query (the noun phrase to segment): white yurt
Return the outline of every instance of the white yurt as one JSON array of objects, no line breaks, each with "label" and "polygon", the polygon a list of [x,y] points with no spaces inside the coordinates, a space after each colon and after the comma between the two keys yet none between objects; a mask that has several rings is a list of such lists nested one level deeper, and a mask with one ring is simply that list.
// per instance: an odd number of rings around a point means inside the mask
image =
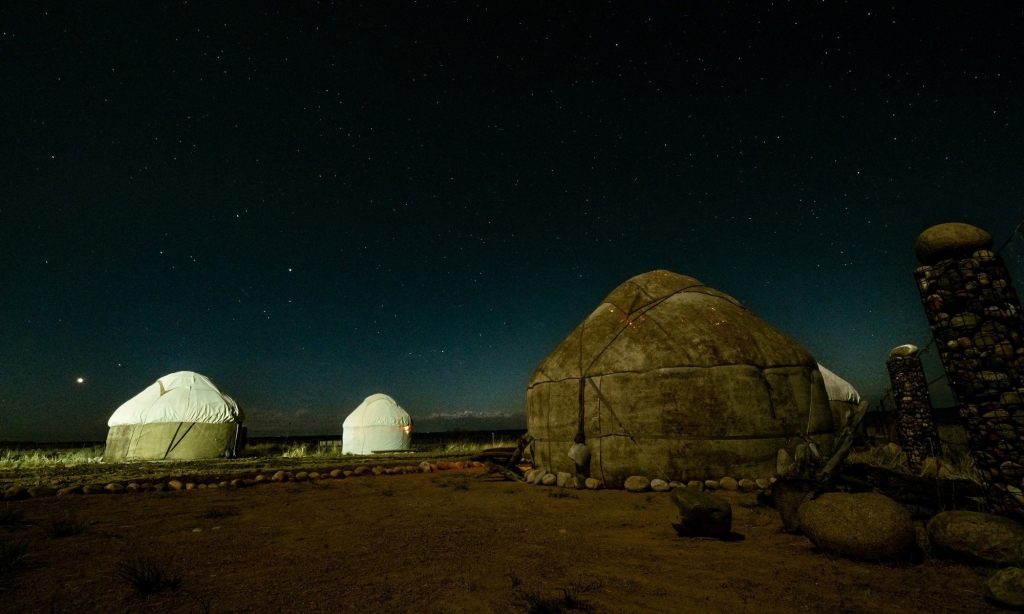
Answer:
[{"label": "white yurt", "polygon": [[412,421],[408,413],[390,396],[383,394],[375,394],[366,398],[343,422],[343,454],[356,454],[361,455],[384,451],[398,451],[410,449]]},{"label": "white yurt", "polygon": [[845,424],[845,416],[847,411],[855,410],[863,400],[855,388],[846,381],[819,363],[818,368],[822,376],[833,417],[834,428],[837,434],[841,432]]},{"label": "white yurt", "polygon": [[119,407],[108,420],[109,431],[104,456],[104,461],[147,460],[189,460],[236,456],[245,439],[244,414],[232,398],[222,393],[206,376],[190,371],[181,371],[164,376]]}]

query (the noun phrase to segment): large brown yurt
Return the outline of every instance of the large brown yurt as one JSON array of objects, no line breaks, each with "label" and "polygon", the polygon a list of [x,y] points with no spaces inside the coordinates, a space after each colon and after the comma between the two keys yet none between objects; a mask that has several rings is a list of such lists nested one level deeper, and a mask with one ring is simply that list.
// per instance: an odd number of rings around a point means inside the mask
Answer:
[{"label": "large brown yurt", "polygon": [[538,367],[528,386],[528,431],[534,438],[532,452],[535,465],[552,472],[563,471],[600,479],[609,487],[620,487],[631,474],[673,480],[768,477],[774,474],[778,451],[784,448],[792,454],[805,437],[816,442],[825,456],[834,443],[834,426],[825,387],[815,359],[805,349],[746,310],[738,301],[691,278],[660,269],[634,277],[616,288]]}]

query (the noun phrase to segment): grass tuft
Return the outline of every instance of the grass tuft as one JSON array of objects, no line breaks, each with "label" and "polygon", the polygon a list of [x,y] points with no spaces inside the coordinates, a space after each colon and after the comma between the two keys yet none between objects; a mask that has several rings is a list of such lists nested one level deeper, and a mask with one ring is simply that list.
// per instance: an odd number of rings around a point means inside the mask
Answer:
[{"label": "grass tuft", "polygon": [[224,507],[210,506],[199,516],[200,518],[215,519],[239,515],[239,510],[235,507]]},{"label": "grass tuft", "polygon": [[0,528],[11,529],[19,528],[27,523],[26,522],[23,516],[23,512],[19,509],[11,508],[8,506],[0,510]]},{"label": "grass tuft", "polygon": [[181,576],[177,571],[165,569],[164,564],[152,558],[141,556],[140,556],[118,562],[115,573],[115,577],[134,589],[137,594],[143,597],[156,594],[166,590],[174,591],[178,589],[182,580]]},{"label": "grass tuft", "polygon": [[548,498],[563,499],[578,499],[578,495],[574,493],[568,491],[562,490],[548,490]]},{"label": "grass tuft", "polygon": [[48,527],[47,534],[52,538],[60,538],[76,536],[80,534],[84,531],[84,525],[71,519],[57,520]]},{"label": "grass tuft", "polygon": [[539,590],[522,589],[518,580],[510,571],[509,575],[513,580],[513,588],[516,605],[530,614],[562,614],[569,611],[589,612],[592,606],[582,597],[587,593],[600,589],[602,585],[601,581],[596,579],[590,582],[584,582],[582,577],[563,588],[559,589],[551,596],[546,596]]},{"label": "grass tuft", "polygon": [[28,553],[29,544],[26,540],[21,542],[6,544],[0,544],[0,591],[6,590],[6,582],[16,571],[27,563],[30,557]]}]

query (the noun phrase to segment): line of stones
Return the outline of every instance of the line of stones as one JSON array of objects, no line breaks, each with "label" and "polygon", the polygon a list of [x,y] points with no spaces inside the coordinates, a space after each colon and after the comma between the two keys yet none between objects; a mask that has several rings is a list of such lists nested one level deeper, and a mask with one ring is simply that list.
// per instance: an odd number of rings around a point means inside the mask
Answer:
[{"label": "line of stones", "polygon": [[105,484],[75,484],[59,489],[54,489],[44,486],[21,487],[15,486],[8,488],[2,496],[5,501],[57,495],[94,494],[136,492],[151,492],[239,488],[274,482],[312,482],[331,479],[341,479],[366,475],[390,475],[466,469],[483,467],[483,463],[467,461],[441,461],[434,463],[423,461],[417,466],[372,467],[360,466],[353,469],[337,469],[322,472],[312,471],[301,471],[295,472],[280,470],[273,474],[248,472],[243,475],[251,477],[236,477],[228,479],[215,478],[208,481],[201,479],[172,478],[166,481],[160,479],[113,482]]},{"label": "line of stones", "polygon": [[[730,491],[751,492],[768,490],[776,478],[760,478],[756,480],[746,479],[737,480],[731,477],[724,477],[719,480],[691,480],[686,483],[679,481],[668,481],[656,478],[650,480],[644,476],[631,476],[625,480],[624,489],[631,492],[644,492],[651,490],[658,492],[667,492],[675,488],[689,488],[712,491],[721,489]],[[526,471],[524,481],[529,484],[555,486],[562,488],[599,490],[604,488],[603,481],[593,478],[585,478],[566,472],[551,473],[544,469],[537,468]]]},{"label": "line of stones", "polygon": [[898,433],[901,445],[907,457],[908,464],[913,471],[919,471],[926,458],[939,456],[941,452],[941,444],[938,431],[932,416],[932,406],[922,362],[919,356],[891,355],[887,363],[895,405],[895,413]]},{"label": "line of stones", "polygon": [[1024,476],[1024,403],[1024,320],[1019,299],[1002,258],[989,250],[978,250],[966,258],[942,260],[931,266],[921,266],[915,272],[919,292],[969,440],[969,445],[980,473],[988,483],[988,501],[994,513],[1024,519],[1024,496],[1022,480]]}]

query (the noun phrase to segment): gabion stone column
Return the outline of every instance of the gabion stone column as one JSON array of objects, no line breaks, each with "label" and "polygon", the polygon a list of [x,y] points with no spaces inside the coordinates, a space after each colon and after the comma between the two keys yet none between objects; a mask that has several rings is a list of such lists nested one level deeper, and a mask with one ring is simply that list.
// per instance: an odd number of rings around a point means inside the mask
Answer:
[{"label": "gabion stone column", "polygon": [[1019,299],[1002,258],[991,251],[992,239],[985,231],[966,224],[941,224],[920,234],[914,251],[922,265],[915,272],[919,290],[942,361],[969,439],[969,445],[983,479],[988,481],[988,500],[993,512],[1024,520],[1024,496],[1021,479],[1024,475],[1024,408],[1024,320]]},{"label": "gabion stone column", "polygon": [[907,456],[908,464],[912,470],[919,471],[925,458],[932,456],[938,456],[941,452],[941,445],[937,429],[932,416],[932,406],[922,362],[917,354],[919,349],[912,345],[902,345],[891,351],[887,363],[891,384],[891,388],[896,407],[896,423],[901,444]]}]

